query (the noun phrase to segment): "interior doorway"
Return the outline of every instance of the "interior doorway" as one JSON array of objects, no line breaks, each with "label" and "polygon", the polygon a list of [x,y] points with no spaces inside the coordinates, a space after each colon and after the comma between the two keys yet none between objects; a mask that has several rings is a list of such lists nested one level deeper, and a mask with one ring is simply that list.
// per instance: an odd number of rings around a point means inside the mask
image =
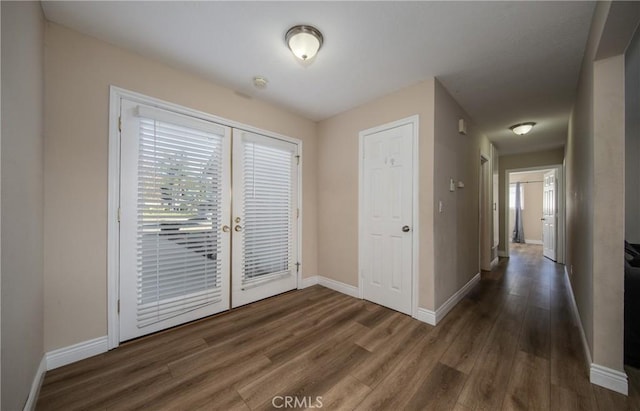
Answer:
[{"label": "interior doorway", "polygon": [[554,261],[562,263],[564,259],[564,186],[562,176],[562,166],[550,166],[515,170],[507,170],[505,179],[507,186],[505,192],[506,196],[505,201],[506,208],[505,223],[506,238],[509,246],[507,250],[515,245],[533,245],[541,247],[544,256]]}]

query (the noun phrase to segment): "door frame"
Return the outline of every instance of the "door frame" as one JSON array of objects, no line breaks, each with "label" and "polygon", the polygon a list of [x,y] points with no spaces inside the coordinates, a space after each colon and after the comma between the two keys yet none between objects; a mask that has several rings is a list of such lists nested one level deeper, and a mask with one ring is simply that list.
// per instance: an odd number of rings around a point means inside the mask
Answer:
[{"label": "door frame", "polygon": [[120,233],[118,217],[120,200],[120,125],[121,99],[125,99],[222,125],[286,141],[298,145],[298,154],[300,158],[298,173],[298,207],[300,211],[298,225],[296,246],[298,250],[298,261],[300,265],[297,275],[297,288],[301,288],[304,268],[302,244],[303,226],[303,172],[304,160],[302,140],[255,127],[156,98],[115,86],[110,85],[109,98],[108,173],[107,238],[107,337],[109,350],[118,347],[120,343],[119,320],[119,242]]},{"label": "door frame", "polygon": [[413,125],[413,134],[412,138],[413,150],[413,155],[412,214],[412,225],[413,229],[412,242],[412,270],[411,293],[412,298],[411,307],[411,316],[416,319],[418,315],[418,275],[419,271],[418,266],[419,258],[419,144],[419,115],[414,115],[409,117],[364,130],[359,132],[358,181],[359,200],[358,205],[358,295],[360,299],[364,298],[362,279],[363,275],[362,268],[364,266],[365,252],[363,241],[364,235],[364,149],[364,139],[368,135],[409,124]]},{"label": "door frame", "polygon": [[[487,180],[490,173],[489,167],[491,163],[490,157],[486,154],[480,153],[479,162],[478,217],[479,215],[478,226],[478,272],[485,271],[491,271],[491,251],[493,243],[493,238],[489,235],[491,231],[487,224],[491,218],[486,218],[491,215],[487,213],[489,211],[487,205],[491,202],[488,202],[490,195],[490,185]],[[483,255],[488,247],[489,251],[489,260],[487,266],[488,270],[483,268]]]},{"label": "door frame", "polygon": [[504,188],[505,192],[502,200],[504,205],[504,217],[505,249],[503,256],[508,258],[510,245],[509,237],[509,174],[513,172],[541,171],[555,169],[557,181],[556,193],[557,197],[557,208],[558,216],[557,221],[556,244],[556,263],[561,264],[565,264],[565,256],[566,220],[565,216],[566,198],[566,189],[564,168],[564,164],[553,164],[551,165],[530,167],[507,169],[504,172]]}]

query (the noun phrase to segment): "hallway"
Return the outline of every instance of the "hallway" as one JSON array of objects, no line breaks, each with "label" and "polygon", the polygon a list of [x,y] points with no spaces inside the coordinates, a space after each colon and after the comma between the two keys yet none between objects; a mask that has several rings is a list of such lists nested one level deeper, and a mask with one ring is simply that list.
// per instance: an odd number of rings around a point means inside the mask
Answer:
[{"label": "hallway", "polygon": [[322,397],[323,409],[332,410],[419,410],[527,409],[554,410],[631,410],[640,408],[637,371],[630,370],[630,396],[626,397],[590,384],[578,330],[573,319],[564,281],[563,267],[543,258],[541,246],[515,245],[511,250],[511,259],[502,259],[496,271],[483,274],[481,282],[437,327],[432,327],[391,310],[317,286],[288,293],[124,345],[113,351],[47,373],[38,402],[38,410],[66,409],[270,409],[273,396]]},{"label": "hallway", "polygon": [[[541,379],[548,379],[550,386],[551,409],[634,410],[640,408],[640,372],[632,368],[626,368],[629,379],[629,398],[589,383],[588,371],[579,330],[572,314],[572,309],[564,274],[564,266],[543,257],[542,245],[518,244],[511,243],[510,248],[510,259],[501,259],[500,266],[493,272],[483,278],[510,295],[517,295],[521,306],[526,301],[525,313],[520,318],[522,325],[519,336],[518,351],[514,359],[514,375],[524,369],[526,373],[537,374],[531,381],[539,384]],[[527,361],[520,362],[524,356],[529,357]],[[548,376],[543,376],[542,370],[549,372]],[[507,396],[505,404],[510,400]]]}]

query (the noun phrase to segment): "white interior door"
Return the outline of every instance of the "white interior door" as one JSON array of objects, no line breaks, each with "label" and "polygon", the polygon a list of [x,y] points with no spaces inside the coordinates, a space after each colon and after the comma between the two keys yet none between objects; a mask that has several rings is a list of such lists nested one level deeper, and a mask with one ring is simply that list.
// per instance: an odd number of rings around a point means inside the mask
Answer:
[{"label": "white interior door", "polygon": [[298,148],[297,144],[240,130],[233,129],[233,184],[234,188],[232,258],[232,306],[236,307],[297,288],[298,253],[297,246],[298,222]]},{"label": "white interior door", "polygon": [[543,199],[543,215],[542,219],[543,225],[543,252],[544,256],[556,262],[556,247],[557,225],[557,197],[556,193],[557,189],[557,183],[556,170],[552,170],[544,174]]},{"label": "white interior door", "polygon": [[120,254],[119,300],[120,310],[120,342],[229,309],[230,235],[221,229],[230,223],[230,128],[128,101],[122,99],[121,113]]},{"label": "white interior door", "polygon": [[412,218],[413,196],[413,124],[406,124],[382,131],[363,135],[363,143],[364,155],[362,171],[363,195],[361,230],[363,245],[361,258],[361,281],[363,298],[410,315],[412,304],[412,239],[413,233]]}]

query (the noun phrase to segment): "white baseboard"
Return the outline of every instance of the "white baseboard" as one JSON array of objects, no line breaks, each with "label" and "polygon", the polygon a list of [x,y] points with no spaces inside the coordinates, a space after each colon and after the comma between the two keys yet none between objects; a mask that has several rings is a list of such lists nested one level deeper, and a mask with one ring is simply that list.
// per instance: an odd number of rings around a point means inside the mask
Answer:
[{"label": "white baseboard", "polygon": [[417,315],[414,317],[418,320],[434,326],[440,321],[454,308],[457,303],[461,301],[464,297],[480,280],[480,273],[478,273],[472,278],[466,284],[455,293],[443,304],[435,311],[429,310],[418,306]]},{"label": "white baseboard", "polygon": [[435,326],[436,324],[436,312],[424,308],[418,307],[417,314],[415,318],[418,320],[431,325]]},{"label": "white baseboard", "polygon": [[303,278],[300,285],[297,289],[303,289],[311,286],[316,285],[319,283],[318,276],[313,276],[311,277]]},{"label": "white baseboard", "polygon": [[543,244],[542,240],[525,239],[525,244],[543,245]]},{"label": "white baseboard", "polygon": [[507,258],[509,257],[508,253],[505,251],[503,251],[499,250],[498,252],[498,256],[500,257]]},{"label": "white baseboard", "polygon": [[27,401],[22,411],[31,411],[35,410],[36,405],[40,390],[47,368],[46,356],[44,354],[40,363],[33,380]]},{"label": "white baseboard", "polygon": [[565,264],[564,271],[564,275],[573,315],[579,329],[583,347],[589,368],[590,383],[601,386],[624,395],[628,395],[628,382],[626,373],[612,369],[593,363],[589,346],[586,337],[572,289],[567,268]]},{"label": "white baseboard", "polygon": [[46,353],[46,360],[47,370],[51,370],[75,362],[103,353],[108,351],[108,336],[104,336],[98,338],[82,342],[66,347],[52,351]]},{"label": "white baseboard", "polygon": [[493,270],[499,263],[499,259],[497,256],[492,262],[491,260],[490,267]]},{"label": "white baseboard", "polygon": [[360,298],[359,291],[358,287],[343,283],[342,282],[325,277],[321,276],[318,276],[318,284],[325,287],[356,298]]},{"label": "white baseboard", "polygon": [[624,395],[628,395],[628,382],[626,373],[622,372],[592,363],[590,369],[590,382]]},{"label": "white baseboard", "polygon": [[479,272],[474,276],[461,288],[455,293],[443,304],[435,311],[435,320],[436,324],[440,321],[447,315],[449,311],[454,308],[457,303],[462,300],[467,293],[479,282],[481,277]]}]

